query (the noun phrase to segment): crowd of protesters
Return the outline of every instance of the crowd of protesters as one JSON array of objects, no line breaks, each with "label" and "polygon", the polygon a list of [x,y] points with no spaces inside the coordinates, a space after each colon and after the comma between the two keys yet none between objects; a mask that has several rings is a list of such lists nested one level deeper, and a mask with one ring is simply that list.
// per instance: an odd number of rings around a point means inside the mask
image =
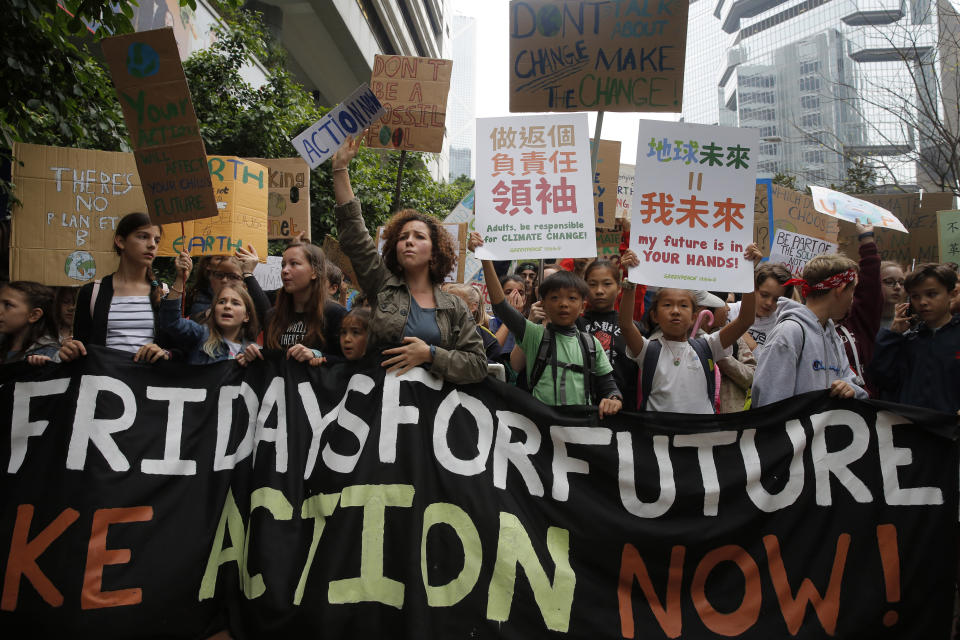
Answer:
[{"label": "crowd of protesters", "polygon": [[[640,261],[624,244],[615,260],[569,259],[552,265],[521,261],[510,274],[501,265],[483,260],[483,272],[494,314],[489,316],[475,286],[443,282],[457,260],[453,241],[437,220],[413,210],[398,211],[385,226],[382,254],[368,232],[350,183],[349,166],[360,144],[351,140],[332,158],[339,243],[353,266],[362,295],[348,294],[343,273],[310,242],[292,241],[283,252],[280,290],[265,293],[252,275],[259,258],[250,246],[230,256],[202,258],[196,267],[185,252],[175,259],[176,277],[168,286],[158,282],[152,269],[162,231],[142,212],[126,215],[116,228],[117,271],[79,289],[54,289],[31,282],[7,282],[0,290],[0,357],[4,363],[24,360],[34,365],[82,358],[91,343],[129,352],[137,362],[177,359],[193,365],[232,359],[242,366],[255,366],[264,349],[283,350],[287,358],[318,367],[339,361],[378,357],[389,372],[403,373],[419,365],[458,385],[484,380],[490,363],[502,365],[506,380],[549,405],[597,405],[601,417],[619,412],[645,410],[704,414],[738,412],[818,389],[836,396],[880,399],[960,413],[960,301],[956,264],[920,264],[907,273],[899,263],[881,262],[872,227],[859,225],[859,262],[835,253],[811,258],[797,279],[783,265],[768,263],[753,244],[744,255],[755,263],[754,291],[738,296],[729,293],[637,286],[623,275]],[[471,252],[484,242],[475,232],[468,241]]]}]

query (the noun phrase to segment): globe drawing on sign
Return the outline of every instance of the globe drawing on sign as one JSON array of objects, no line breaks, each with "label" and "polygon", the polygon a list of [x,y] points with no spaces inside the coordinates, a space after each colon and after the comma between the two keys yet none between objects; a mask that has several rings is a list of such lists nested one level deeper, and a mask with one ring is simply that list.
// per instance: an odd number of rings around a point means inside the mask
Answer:
[{"label": "globe drawing on sign", "polygon": [[556,35],[560,32],[562,24],[562,15],[560,9],[554,5],[548,5],[541,8],[537,16],[538,30],[543,37],[552,37]]},{"label": "globe drawing on sign", "polygon": [[159,57],[157,53],[150,45],[140,42],[134,42],[128,47],[127,58],[127,69],[131,76],[138,78],[145,78],[156,74],[159,70]]},{"label": "globe drawing on sign", "polygon": [[378,134],[379,141],[381,145],[386,146],[390,145],[392,132],[390,128],[386,126],[382,126]]},{"label": "globe drawing on sign", "polygon": [[74,251],[66,258],[64,270],[67,276],[72,279],[80,281],[86,281],[94,277],[96,270],[96,264],[94,259],[91,254],[85,251]]}]

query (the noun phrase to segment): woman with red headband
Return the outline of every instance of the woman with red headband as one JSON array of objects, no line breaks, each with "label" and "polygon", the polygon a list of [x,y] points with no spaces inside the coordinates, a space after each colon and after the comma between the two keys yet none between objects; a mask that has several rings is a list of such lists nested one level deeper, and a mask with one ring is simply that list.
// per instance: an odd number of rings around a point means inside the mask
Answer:
[{"label": "woman with red headband", "polygon": [[805,300],[805,306],[783,310],[758,360],[752,392],[752,406],[762,406],[806,392],[829,389],[833,396],[867,398],[867,392],[855,382],[855,374],[850,365],[835,326],[850,310],[858,277],[858,264],[842,255],[831,254],[818,256],[809,261],[803,271],[803,278],[789,280],[784,284],[798,286]]}]

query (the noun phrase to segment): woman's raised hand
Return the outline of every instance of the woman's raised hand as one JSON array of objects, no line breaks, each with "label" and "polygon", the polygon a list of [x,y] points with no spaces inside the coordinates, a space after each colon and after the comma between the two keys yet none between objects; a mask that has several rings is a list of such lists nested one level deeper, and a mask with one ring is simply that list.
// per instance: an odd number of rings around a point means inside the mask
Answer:
[{"label": "woman's raised hand", "polygon": [[483,246],[484,243],[482,235],[478,231],[474,231],[469,234],[467,247],[470,252],[475,252],[476,248]]},{"label": "woman's raised hand", "polygon": [[332,159],[332,170],[347,169],[351,161],[357,154],[362,144],[362,140],[363,136],[356,138],[352,136],[348,136],[342,146],[337,150]]},{"label": "woman's raised hand", "polygon": [[235,253],[235,257],[241,262],[241,272],[244,274],[252,274],[254,270],[259,262],[259,257],[253,245],[248,244],[246,249],[239,247]]}]

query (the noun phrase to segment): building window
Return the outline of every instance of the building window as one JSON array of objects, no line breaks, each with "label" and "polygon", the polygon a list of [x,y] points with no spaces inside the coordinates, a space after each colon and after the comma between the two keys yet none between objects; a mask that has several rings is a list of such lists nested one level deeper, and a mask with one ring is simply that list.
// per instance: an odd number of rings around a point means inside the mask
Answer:
[{"label": "building window", "polygon": [[818,109],[820,105],[819,95],[806,95],[801,97],[801,106],[805,109]]},{"label": "building window", "polygon": [[801,127],[806,128],[818,127],[821,126],[822,122],[821,114],[818,112],[814,112],[816,113],[805,114],[801,116]]}]

